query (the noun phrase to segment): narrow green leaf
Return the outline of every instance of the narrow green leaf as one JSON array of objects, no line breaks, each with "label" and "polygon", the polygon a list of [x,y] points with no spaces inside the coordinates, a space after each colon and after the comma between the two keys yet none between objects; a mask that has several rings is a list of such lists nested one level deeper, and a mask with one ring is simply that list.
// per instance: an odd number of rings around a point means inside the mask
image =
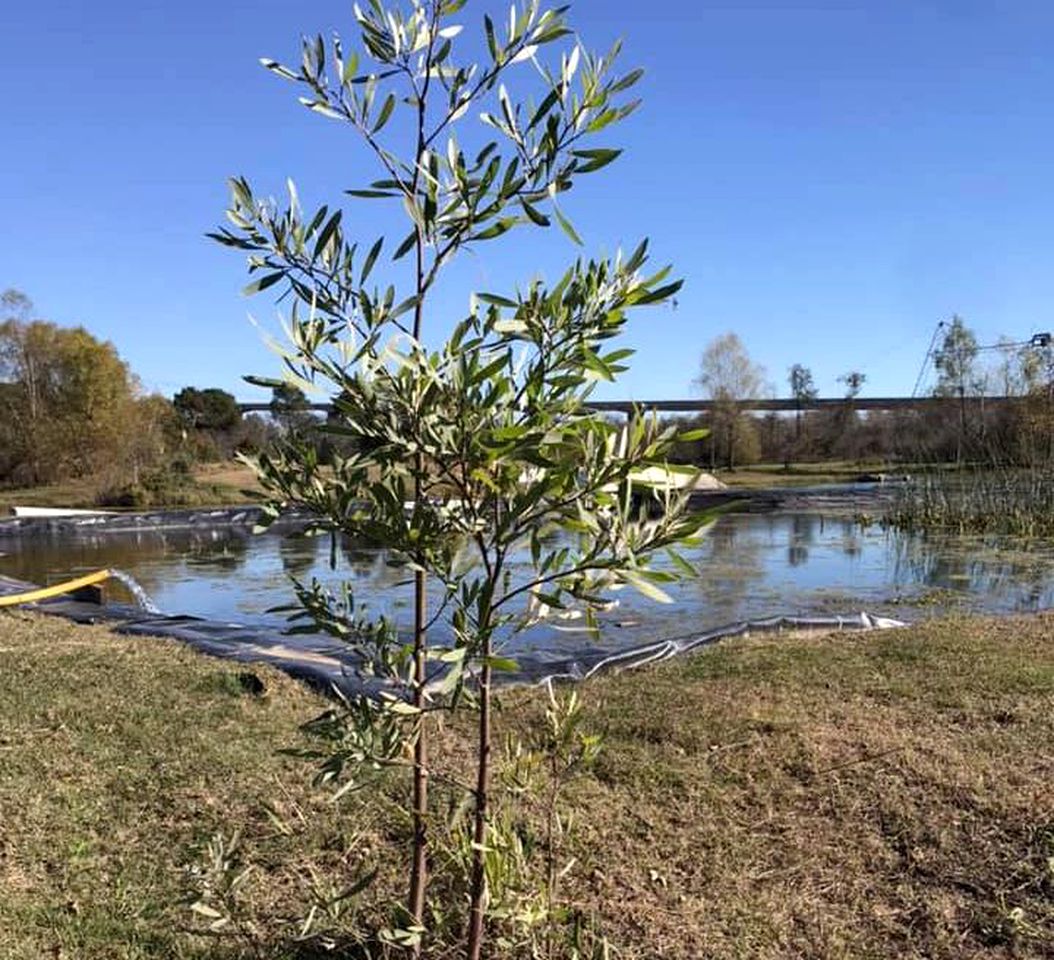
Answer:
[{"label": "narrow green leaf", "polygon": [[260,63],[268,70],[285,79],[295,81],[300,79],[295,73],[276,61],[266,58],[260,58]]},{"label": "narrow green leaf", "polygon": [[532,37],[533,41],[539,45],[555,41],[572,33],[570,28],[561,25],[552,27],[537,35]]},{"label": "narrow green leaf", "polygon": [[393,261],[397,261],[407,254],[414,246],[417,234],[416,230],[412,230],[402,242],[393,255]]},{"label": "narrow green leaf", "polygon": [[649,241],[645,237],[631,255],[625,264],[625,268],[628,273],[634,273],[644,264]]},{"label": "narrow green leaf", "polygon": [[547,227],[551,224],[549,218],[532,206],[525,200],[521,198],[520,204],[526,214],[531,221],[537,225],[543,227]]},{"label": "narrow green leaf", "polygon": [[691,578],[697,578],[699,574],[698,570],[673,548],[668,548],[666,552],[671,560],[684,576]]},{"label": "narrow green leaf", "polygon": [[333,235],[339,226],[342,216],[342,210],[337,210],[327,222],[320,233],[314,249],[314,259],[318,258]]},{"label": "narrow green leaf", "polygon": [[477,299],[483,302],[498,306],[516,309],[519,305],[517,302],[506,297],[494,294],[486,293],[476,293]]},{"label": "narrow green leaf", "polygon": [[620,574],[622,578],[644,596],[661,603],[672,603],[672,598],[657,586],[634,571],[624,569]]},{"label": "narrow green leaf", "polygon": [[469,237],[471,241],[493,239],[507,232],[515,222],[515,218],[503,218],[487,228]]},{"label": "narrow green leaf", "polygon": [[542,120],[559,100],[559,93],[557,89],[552,89],[549,93],[543,100],[535,112],[527,126],[526,130],[529,132]]},{"label": "narrow green leaf", "polygon": [[670,284],[648,292],[633,298],[632,302],[636,305],[643,305],[660,302],[667,299],[679,291],[683,285],[683,281],[680,280]]},{"label": "narrow green leaf", "polygon": [[576,245],[583,246],[583,242],[571,223],[564,216],[559,209],[554,206],[553,211],[559,224],[565,233]]},{"label": "narrow green leaf", "polygon": [[314,101],[304,98],[300,98],[300,102],[306,107],[314,112],[331,119],[339,120],[344,119],[340,112],[339,112],[326,103],[321,101]]},{"label": "narrow green leaf", "polygon": [[412,296],[401,302],[390,311],[389,316],[394,319],[399,317],[415,307],[416,307],[418,300],[417,296]]},{"label": "narrow green leaf", "polygon": [[619,118],[619,111],[612,108],[607,108],[599,114],[590,122],[586,128],[586,133],[593,133],[598,132]]},{"label": "narrow green leaf", "polygon": [[610,87],[611,93],[620,92],[632,86],[638,82],[643,75],[644,70],[640,68],[636,68],[624,76]]},{"label": "narrow green leaf", "polygon": [[357,53],[353,51],[349,55],[346,60],[344,66],[341,79],[343,84],[348,84],[358,71],[359,63],[359,57]]},{"label": "narrow green leaf", "polygon": [[374,244],[368,253],[363,265],[360,276],[360,285],[364,284],[369,276],[380,252],[385,238],[381,237]]},{"label": "narrow green leaf", "polygon": [[588,161],[576,167],[578,173],[590,173],[605,167],[617,158],[623,151],[615,149],[597,148],[571,151],[574,157]]},{"label": "narrow green leaf", "polygon": [[503,354],[475,373],[471,378],[471,382],[476,384],[485,382],[494,376],[508,365],[509,359],[508,354]]},{"label": "narrow green leaf", "polygon": [[389,119],[395,106],[396,100],[394,93],[389,93],[386,98],[372,129],[372,133],[376,134],[381,131]]},{"label": "narrow green leaf", "polygon": [[484,15],[484,24],[487,42],[491,58],[496,64],[499,60],[499,53],[493,23],[488,15]]},{"label": "narrow green leaf", "polygon": [[280,281],[285,276],[284,272],[279,271],[267,275],[257,280],[250,283],[243,288],[242,294],[246,296],[250,296],[267,289]]}]

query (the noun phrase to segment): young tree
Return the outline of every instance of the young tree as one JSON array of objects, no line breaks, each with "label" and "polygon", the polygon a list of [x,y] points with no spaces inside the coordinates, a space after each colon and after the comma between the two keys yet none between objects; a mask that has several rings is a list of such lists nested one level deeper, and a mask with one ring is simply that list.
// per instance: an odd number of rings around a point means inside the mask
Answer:
[{"label": "young tree", "polygon": [[184,423],[190,428],[218,432],[230,432],[236,428],[241,418],[236,398],[230,393],[219,388],[209,388],[201,389],[187,386],[174,395],[172,402]]},{"label": "young tree", "polygon": [[[478,710],[477,764],[473,787],[466,956],[477,960],[482,950],[492,803],[491,711],[495,673],[516,666],[498,655],[514,634],[538,623],[550,611],[578,605],[591,623],[608,587],[627,583],[656,598],[669,574],[649,569],[648,556],[697,531],[703,518],[685,515],[686,494],[659,489],[662,511],[650,518],[634,504],[634,472],[662,461],[676,434],[641,415],[622,429],[585,407],[595,383],[617,378],[632,350],[609,348],[634,307],[665,302],[679,289],[664,270],[645,276],[646,242],[628,256],[575,262],[553,285],[536,279],[514,293],[477,292],[447,338],[436,346],[432,297],[439,275],[457,254],[524,227],[560,226],[575,243],[581,240],[556,202],[579,178],[608,166],[621,151],[587,143],[638,106],[620,99],[642,73],[613,74],[618,47],[599,57],[574,43],[549,57],[550,46],[571,36],[562,8],[544,11],[535,0],[513,7],[505,24],[483,17],[484,63],[462,62],[454,52],[464,25],[452,21],[465,0],[414,0],[407,9],[373,0],[355,11],[363,49],[359,54],[319,37],[306,40],[298,69],[264,60],[265,67],[302,87],[305,107],[358,133],[380,166],[381,179],[346,192],[355,198],[389,200],[407,217],[408,231],[395,246],[382,285],[371,285],[387,245],[383,237],[360,249],[345,233],[342,210],[326,206],[306,215],[292,183],[286,203],[257,199],[245,178],[233,180],[229,225],[213,237],[249,254],[250,293],[279,286],[290,298],[287,382],[331,394],[336,415],[318,429],[351,440],[353,452],[322,471],[315,451],[291,436],[281,449],[254,462],[272,498],[271,516],[293,503],[311,510],[318,528],[373,540],[414,575],[414,618],[407,637],[395,623],[366,620],[346,592],[336,596],[317,583],[296,583],[300,618],[357,646],[375,694],[351,698],[339,719],[343,748],[328,771],[359,777],[370,769],[399,767],[405,746],[412,747],[412,844],[406,926],[399,941],[419,949],[425,920],[430,783],[438,761],[429,750],[429,715],[444,705],[471,702]],[[449,628],[450,644],[429,643],[429,627],[442,618]],[[513,100],[511,85],[537,88],[537,99]],[[488,138],[468,148],[477,116]],[[526,574],[511,564],[521,550],[529,561]],[[429,613],[427,583],[437,585]],[[272,389],[284,380],[254,378]]]},{"label": "young tree", "polygon": [[799,406],[816,398],[817,394],[811,370],[801,364],[796,363],[788,370],[788,381],[791,391],[792,397],[798,402]]},{"label": "young tree", "polygon": [[792,397],[796,400],[795,421],[795,445],[800,453],[802,434],[802,407],[816,398],[817,394],[811,370],[801,364],[796,363],[788,370],[788,380]]},{"label": "young tree", "polygon": [[1054,348],[1049,334],[1037,334],[1025,346],[1009,345],[1002,351],[1003,358],[998,371],[1004,395],[1021,397],[1020,402],[1009,409],[1001,411],[1000,437],[1005,455],[1017,461],[1034,465],[1054,459]]},{"label": "young tree", "polygon": [[959,427],[956,442],[956,460],[961,462],[967,431],[967,395],[979,392],[979,381],[975,369],[978,347],[975,335],[965,324],[961,317],[955,315],[948,326],[940,347],[934,354],[934,364],[938,372],[938,382],[934,391],[936,396],[959,397]]},{"label": "young tree", "polygon": [[955,314],[948,326],[940,347],[934,354],[934,364],[938,373],[938,382],[934,391],[937,396],[955,396],[962,397],[975,390],[977,385],[975,366],[978,353],[978,346],[976,336],[965,324],[962,318]]},{"label": "young tree", "polygon": [[858,371],[852,370],[838,377],[838,382],[845,386],[845,396],[847,401],[851,401],[858,396],[867,379],[866,375]]},{"label": "young tree", "polygon": [[309,433],[317,426],[317,419],[311,411],[310,402],[301,388],[289,383],[282,383],[272,389],[272,398],[270,402],[270,412],[279,429],[286,433],[294,432]]},{"label": "young tree", "polygon": [[700,374],[695,383],[715,402],[714,415],[716,431],[724,440],[724,454],[727,467],[733,470],[737,459],[737,449],[757,447],[757,440],[752,419],[744,416],[739,407],[739,401],[757,398],[764,387],[764,369],[750,359],[739,337],[731,331],[714,339],[702,354]]},{"label": "young tree", "polygon": [[860,371],[851,370],[837,378],[837,382],[844,386],[844,403],[831,411],[824,428],[824,445],[827,456],[853,458],[859,455],[860,444],[860,424],[854,401],[861,391],[867,379],[866,375]]}]

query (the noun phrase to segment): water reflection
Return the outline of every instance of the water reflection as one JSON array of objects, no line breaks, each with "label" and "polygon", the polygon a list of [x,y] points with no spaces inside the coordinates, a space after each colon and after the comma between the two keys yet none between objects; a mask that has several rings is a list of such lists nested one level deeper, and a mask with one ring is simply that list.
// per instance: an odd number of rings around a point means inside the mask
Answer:
[{"label": "water reflection", "polygon": [[249,546],[249,538],[247,533],[243,531],[224,530],[202,535],[196,533],[190,540],[185,559],[186,565],[220,573],[231,574],[236,573],[243,568],[248,558]]},{"label": "water reflection", "polygon": [[[810,614],[866,610],[898,616],[929,614],[964,600],[973,608],[997,611],[1033,610],[1054,605],[1054,546],[995,538],[920,537],[889,534],[877,526],[861,526],[843,514],[803,510],[766,514],[726,514],[720,518],[699,545],[685,553],[701,572],[697,580],[675,584],[670,591],[674,604],[661,607],[626,590],[618,592],[618,605],[604,620],[601,642],[609,648],[630,646],[738,620],[780,614]],[[347,539],[275,533],[253,536],[247,530],[177,531],[50,540],[0,541],[0,573],[33,582],[54,582],[88,570],[114,566],[132,572],[164,610],[245,623],[279,623],[267,610],[293,598],[289,578],[351,581],[357,604],[407,622],[412,591],[406,571],[389,565],[385,553]],[[567,653],[591,642],[581,631],[545,629],[519,641],[535,650]],[[115,586],[112,595],[126,600]]]},{"label": "water reflection", "polygon": [[787,550],[788,563],[792,566],[799,566],[807,562],[809,554],[809,548],[814,541],[814,530],[818,518],[808,514],[796,514],[791,519],[791,527]]},{"label": "water reflection", "polygon": [[320,548],[325,544],[328,550],[330,539],[317,536],[310,536],[300,532],[295,532],[281,538],[278,545],[278,550],[283,570],[290,577],[302,580],[308,577],[311,571],[318,564]]},{"label": "water reflection", "polygon": [[1034,611],[1054,605],[1054,548],[1048,543],[1036,543],[1000,537],[911,536],[894,534],[890,537],[896,581],[900,583],[921,585],[935,591],[958,592],[967,595],[978,607],[1018,611]]},{"label": "water reflection", "polygon": [[863,547],[860,525],[852,520],[841,518],[838,522],[840,527],[842,552],[848,558],[856,558],[862,555]]},{"label": "water reflection", "polygon": [[[738,523],[728,523],[725,516],[710,529],[700,548],[688,552],[689,558],[700,572],[699,579],[690,585],[680,584],[674,588],[679,604],[687,602],[693,608],[703,607],[712,611],[717,618],[735,619],[735,611],[743,605],[764,574],[762,555],[765,539],[756,535],[756,531]],[[690,598],[682,596],[690,591]]]}]

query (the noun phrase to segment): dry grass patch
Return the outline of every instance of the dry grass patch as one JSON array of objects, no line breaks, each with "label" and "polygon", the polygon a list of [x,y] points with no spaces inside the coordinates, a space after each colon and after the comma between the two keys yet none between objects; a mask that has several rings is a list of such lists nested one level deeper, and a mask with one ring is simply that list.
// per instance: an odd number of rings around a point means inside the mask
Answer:
[{"label": "dry grass patch", "polygon": [[[272,669],[212,660],[170,641],[118,637],[99,627],[78,627],[53,618],[8,614],[0,616],[0,957],[9,960],[242,956],[242,949],[228,939],[190,936],[197,927],[188,909],[194,886],[187,868],[200,864],[209,837],[239,827],[258,875],[247,891],[251,914],[295,918],[306,913],[314,874],[338,879],[351,873],[377,837],[366,820],[348,819],[307,782],[303,763],[277,755],[276,748],[297,743],[296,726],[319,711],[323,702],[299,684]],[[292,955],[279,945],[290,938],[284,925],[261,936],[274,956]],[[251,674],[264,683],[263,696],[252,693]]]},{"label": "dry grass patch", "polygon": [[[943,621],[888,633],[747,637],[656,668],[599,679],[583,687],[590,726],[606,734],[605,750],[594,771],[571,787],[577,862],[562,891],[570,907],[597,920],[625,958],[1050,957],[1054,947],[1054,617]],[[248,668],[201,657],[170,642],[124,638],[46,618],[0,616],[0,956],[7,958],[233,958],[253,955],[237,938],[201,938],[187,909],[188,873],[213,833],[241,826],[246,859],[256,866],[245,900],[267,960],[307,956],[294,941],[292,921],[305,912],[312,883],[343,884],[373,864],[383,868],[376,886],[344,921],[349,932],[382,918],[380,904],[399,893],[397,848],[407,833],[389,793],[355,794],[341,811],[309,785],[305,766],[274,751],[297,741],[295,728],[323,704],[304,688],[267,668],[252,667],[267,691],[255,697],[239,678]],[[541,713],[540,697],[518,689],[505,695],[504,728],[527,728]],[[467,742],[454,727],[443,737],[448,760],[468,762]]]},{"label": "dry grass patch", "polygon": [[949,621],[890,633],[743,640],[647,674],[615,678],[588,687],[590,706],[607,732],[607,749],[596,780],[577,800],[582,808],[604,811],[588,823],[581,852],[588,864],[576,895],[592,904],[632,957],[1054,956],[1054,714],[1054,619],[1007,621]]}]

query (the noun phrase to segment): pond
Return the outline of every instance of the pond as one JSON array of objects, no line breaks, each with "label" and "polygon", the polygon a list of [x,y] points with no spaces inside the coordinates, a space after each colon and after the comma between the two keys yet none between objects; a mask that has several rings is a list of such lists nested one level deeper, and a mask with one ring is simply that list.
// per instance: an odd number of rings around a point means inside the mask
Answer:
[{"label": "pond", "polygon": [[[553,660],[594,652],[623,650],[665,638],[700,633],[733,622],[779,615],[805,616],[874,613],[908,620],[949,611],[1023,612],[1054,606],[1054,544],[1005,538],[901,535],[855,517],[875,511],[858,494],[799,497],[791,507],[765,513],[728,513],[718,518],[699,546],[684,552],[700,571],[700,578],[671,585],[672,605],[657,604],[628,589],[617,592],[617,604],[602,617],[601,635],[595,639],[573,621],[536,628],[516,639],[508,651]],[[266,611],[291,599],[290,578],[352,581],[357,602],[406,624],[411,618],[411,587],[405,572],[387,565],[384,552],[344,541],[331,552],[330,539],[296,532],[251,534],[246,527],[226,527],[55,538],[0,539],[0,574],[37,583],[50,583],[109,566],[132,573],[163,612],[186,614],[272,630],[285,626],[283,616]],[[107,595],[123,600],[118,584]]]}]

